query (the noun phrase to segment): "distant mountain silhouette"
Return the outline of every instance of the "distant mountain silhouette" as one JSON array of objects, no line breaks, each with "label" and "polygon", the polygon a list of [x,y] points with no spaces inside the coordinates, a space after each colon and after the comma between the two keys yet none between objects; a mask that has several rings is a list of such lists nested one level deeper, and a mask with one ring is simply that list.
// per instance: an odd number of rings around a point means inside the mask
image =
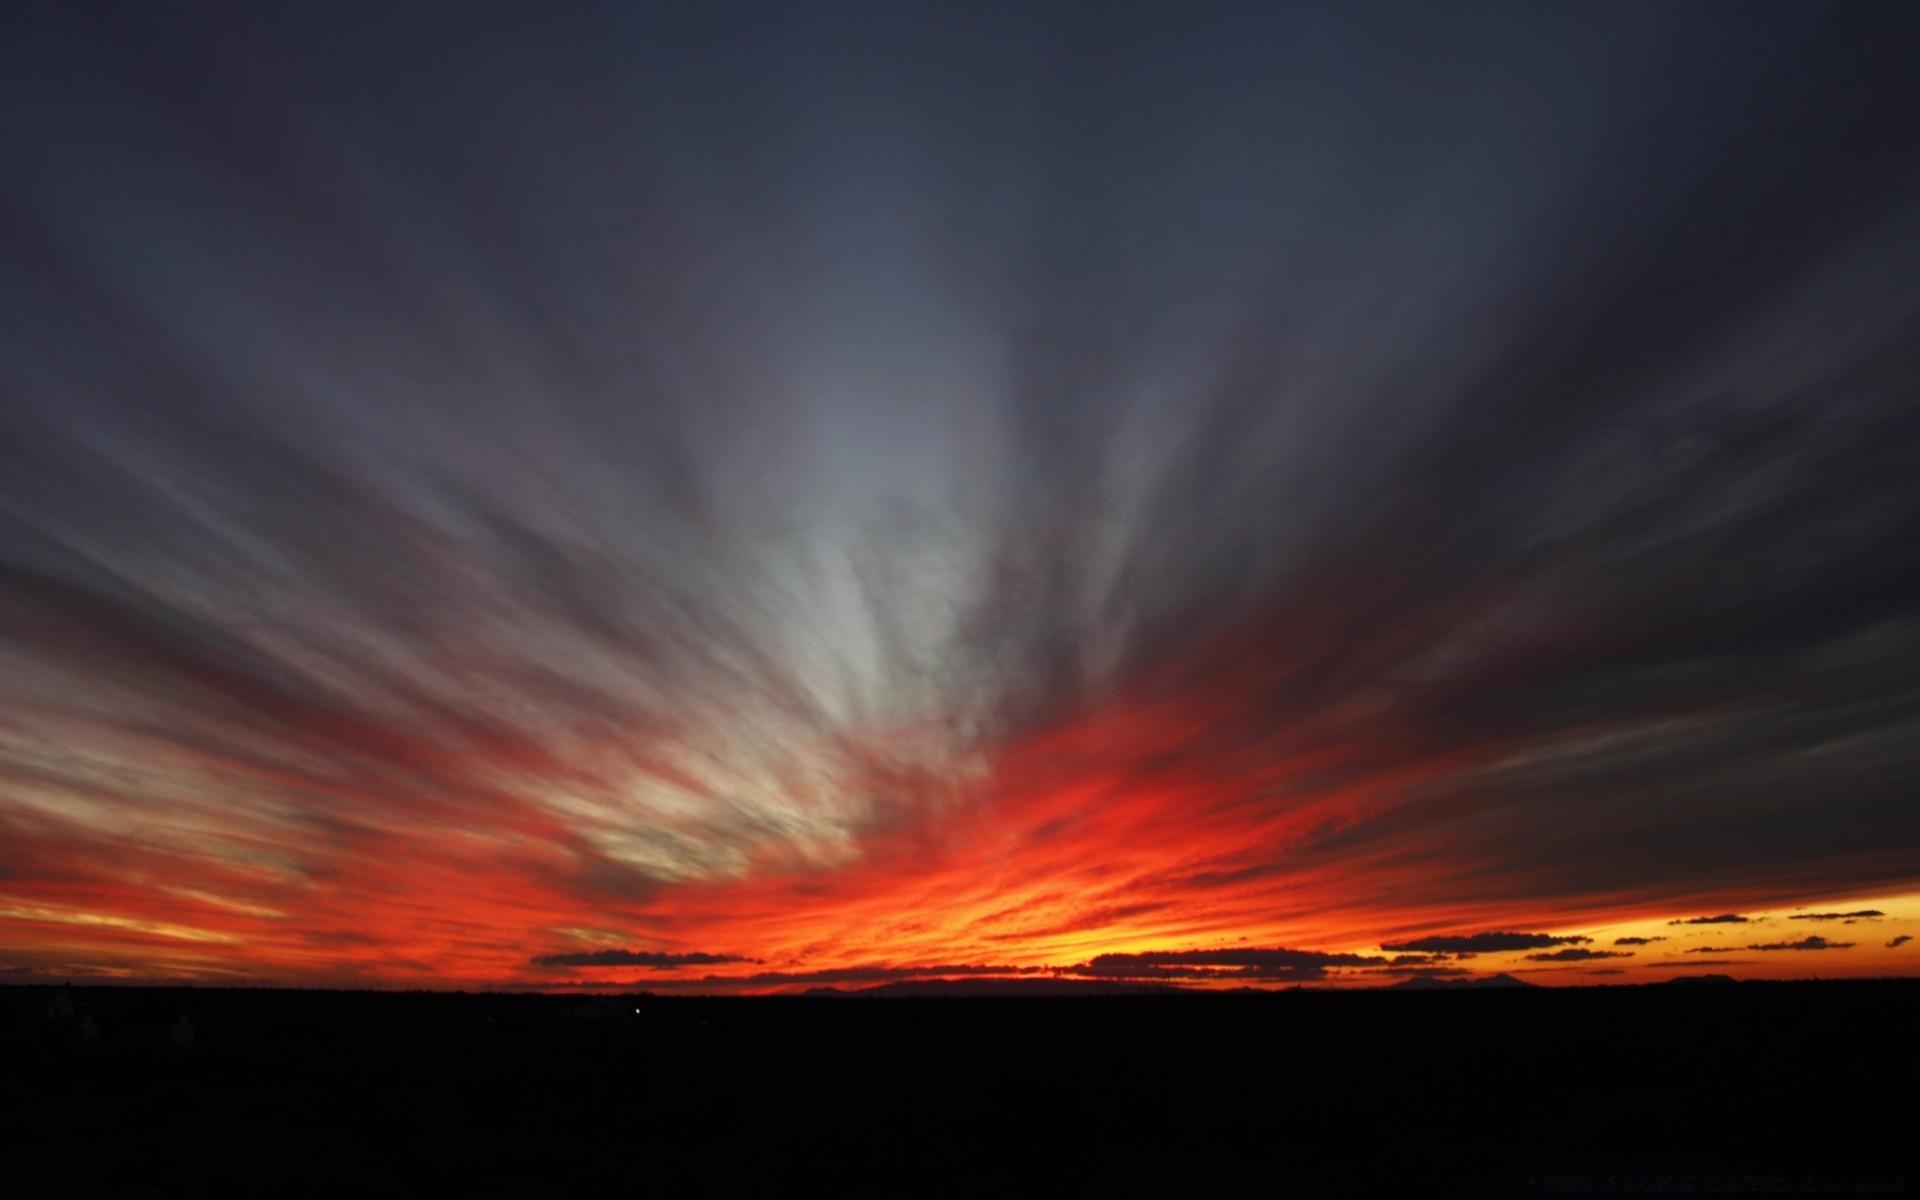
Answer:
[{"label": "distant mountain silhouette", "polygon": [[1429,976],[1413,976],[1387,986],[1384,990],[1459,990],[1497,988],[1529,988],[1538,986],[1505,973],[1491,976],[1452,978]]},{"label": "distant mountain silhouette", "polygon": [[1698,984],[1713,983],[1720,984],[1741,982],[1736,978],[1725,974],[1713,973],[1697,975],[1682,975],[1671,978],[1664,982],[1671,984]]}]

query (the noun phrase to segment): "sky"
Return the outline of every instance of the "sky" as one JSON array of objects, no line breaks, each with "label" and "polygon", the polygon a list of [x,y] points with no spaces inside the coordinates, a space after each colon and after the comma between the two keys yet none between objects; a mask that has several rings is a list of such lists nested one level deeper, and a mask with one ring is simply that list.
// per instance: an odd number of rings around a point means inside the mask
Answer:
[{"label": "sky", "polygon": [[1543,984],[1917,973],[1920,900],[1920,9],[1900,4],[368,4],[17,4],[0,45],[0,980],[763,991],[975,976],[1231,986],[1339,986],[1507,972]]}]

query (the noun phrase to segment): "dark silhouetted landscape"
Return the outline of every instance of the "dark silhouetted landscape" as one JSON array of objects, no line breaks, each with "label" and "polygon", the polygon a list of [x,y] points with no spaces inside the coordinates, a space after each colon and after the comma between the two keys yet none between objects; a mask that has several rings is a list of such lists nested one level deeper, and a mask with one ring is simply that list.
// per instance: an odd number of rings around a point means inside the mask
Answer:
[{"label": "dark silhouetted landscape", "polygon": [[[1909,1187],[1914,1107],[1904,1101],[1920,1071],[1913,1035],[1920,981],[1812,981],[1614,987],[1005,997],[686,997],[82,988],[72,994],[102,1033],[84,1045],[47,1013],[54,989],[5,991],[5,1160],[18,1195],[132,1197],[327,1196],[1143,1196],[1553,1194],[1585,1185],[1636,1190],[1770,1181],[1793,1192]],[[195,1025],[195,1045],[183,1054],[166,1035],[183,1014]]]}]

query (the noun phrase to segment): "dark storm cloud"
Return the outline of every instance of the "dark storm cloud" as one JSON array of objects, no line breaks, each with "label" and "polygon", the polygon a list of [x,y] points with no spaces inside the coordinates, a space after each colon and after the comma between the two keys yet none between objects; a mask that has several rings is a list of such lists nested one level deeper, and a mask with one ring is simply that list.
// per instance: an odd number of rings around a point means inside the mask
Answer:
[{"label": "dark storm cloud", "polygon": [[1551,946],[1589,943],[1592,938],[1576,935],[1555,935],[1539,933],[1483,932],[1469,935],[1429,936],[1402,942],[1382,943],[1382,949],[1389,951],[1409,951],[1465,955],[1517,951]]},{"label": "dark storm cloud", "polygon": [[547,967],[645,966],[663,970],[690,966],[713,965],[755,961],[740,956],[711,954],[702,952],[675,953],[610,949],[597,951],[560,953],[536,956],[531,961],[533,965]]},{"label": "dark storm cloud", "polygon": [[1831,942],[1819,935],[1812,935],[1798,941],[1748,945],[1745,949],[1756,951],[1816,951],[1849,949],[1855,944],[1851,942]]},{"label": "dark storm cloud", "polygon": [[[166,853],[294,880],[345,879],[393,845],[493,838],[484,854],[542,892],[501,945],[522,946],[601,904],[634,915],[672,886],[856,862],[871,840],[939,819],[1005,748],[1138,691],[1180,736],[1150,755],[1114,738],[1093,775],[1146,785],[1181,768],[1218,786],[1166,820],[1222,829],[1218,861],[1183,866],[1184,901],[1290,873],[1328,872],[1330,907],[1614,899],[1701,905],[1867,892],[1920,880],[1920,811],[1909,795],[1920,662],[1920,80],[1914,10],[1882,5],[1610,8],[1232,9],[1199,21],[1163,6],[706,10],[584,5],[555,10],[286,4],[208,15],[149,5],[34,8],[0,46],[0,839],[3,879]],[[1232,831],[1347,790],[1371,799],[1248,848]],[[1587,939],[1496,932],[1383,947],[1461,955]],[[1161,960],[1143,970],[1311,973],[1359,962]],[[1158,896],[1093,912],[1089,929],[1174,909]]]},{"label": "dark storm cloud", "polygon": [[1560,962],[1573,962],[1600,959],[1634,957],[1631,952],[1595,950],[1580,948],[1568,948],[1557,951],[1525,955],[1527,959],[1535,961]]}]

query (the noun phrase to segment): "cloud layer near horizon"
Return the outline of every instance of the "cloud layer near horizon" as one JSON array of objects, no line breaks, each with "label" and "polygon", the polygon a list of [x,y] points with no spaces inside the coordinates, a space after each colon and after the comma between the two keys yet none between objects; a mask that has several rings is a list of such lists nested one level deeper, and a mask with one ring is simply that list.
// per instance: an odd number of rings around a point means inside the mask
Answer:
[{"label": "cloud layer near horizon", "polygon": [[294,979],[505,979],[539,956],[648,955],[682,966],[737,956],[780,972],[884,961],[1065,965],[1249,935],[1259,944],[1371,945],[1592,911],[1697,912],[1899,892],[1920,885],[1920,809],[1911,800],[1920,687],[1920,86],[1913,15],[1893,7],[1752,6],[1736,30],[1713,8],[1222,13],[1203,23],[1148,8],[658,16],[620,6],[462,15],[298,5],[204,17],[112,6],[31,12],[0,57],[0,920],[12,965]]}]

